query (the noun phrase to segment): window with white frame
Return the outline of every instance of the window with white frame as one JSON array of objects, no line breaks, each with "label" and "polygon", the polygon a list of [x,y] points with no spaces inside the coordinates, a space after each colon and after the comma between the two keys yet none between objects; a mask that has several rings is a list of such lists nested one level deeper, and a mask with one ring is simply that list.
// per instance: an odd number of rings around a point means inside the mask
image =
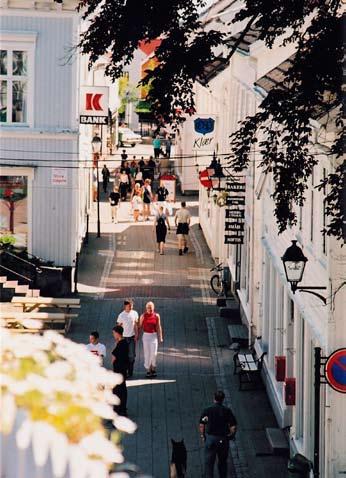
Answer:
[{"label": "window with white frame", "polygon": [[5,39],[1,34],[0,65],[0,123],[10,125],[32,125],[33,93],[33,49],[36,38],[36,34],[27,34],[24,43],[22,35],[13,33],[5,34]]}]

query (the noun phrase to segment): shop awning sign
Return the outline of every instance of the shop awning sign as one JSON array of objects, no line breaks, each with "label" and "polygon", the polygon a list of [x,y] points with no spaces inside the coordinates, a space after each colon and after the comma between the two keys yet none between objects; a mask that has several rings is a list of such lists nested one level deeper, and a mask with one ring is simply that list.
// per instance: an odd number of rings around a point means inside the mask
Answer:
[{"label": "shop awning sign", "polygon": [[346,393],[346,348],[342,348],[335,351],[327,358],[325,365],[325,377],[328,384],[335,390],[340,393]]},{"label": "shop awning sign", "polygon": [[109,87],[100,86],[84,86],[80,88],[80,124],[91,124],[108,125],[109,92]]}]

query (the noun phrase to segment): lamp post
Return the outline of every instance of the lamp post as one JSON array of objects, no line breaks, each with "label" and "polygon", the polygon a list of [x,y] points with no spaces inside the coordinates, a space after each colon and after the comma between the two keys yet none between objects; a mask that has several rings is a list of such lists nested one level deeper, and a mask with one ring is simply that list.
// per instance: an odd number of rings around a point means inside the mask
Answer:
[{"label": "lamp post", "polygon": [[97,183],[97,237],[99,238],[101,237],[100,230],[100,201],[99,180],[99,168],[98,166],[99,158],[102,146],[102,141],[100,137],[96,135],[95,135],[92,140],[92,146],[94,165],[96,165]]},{"label": "lamp post", "polygon": [[[291,288],[293,295],[298,290],[304,292],[309,293],[319,298],[326,306],[326,298],[314,291],[317,290],[325,290],[327,287],[319,286],[298,286],[298,283],[302,281],[306,263],[308,260],[304,255],[302,249],[296,245],[297,241],[293,239],[292,246],[288,247],[281,259],[282,259],[287,281],[291,284]],[[320,450],[320,393],[321,381],[321,371],[322,359],[326,358],[321,356],[321,347],[315,347],[314,352],[314,437],[314,457],[313,470],[314,478],[319,478],[320,476],[319,458]]]},{"label": "lamp post", "polygon": [[313,291],[318,290],[325,290],[327,287],[319,286],[298,286],[298,283],[302,281],[306,263],[308,260],[304,255],[302,249],[296,244],[297,242],[296,240],[292,240],[292,245],[288,247],[281,259],[282,259],[284,267],[286,277],[287,281],[291,284],[291,288],[293,295],[297,290],[304,292],[309,293],[317,297],[321,300],[326,304],[326,298],[319,294]]}]

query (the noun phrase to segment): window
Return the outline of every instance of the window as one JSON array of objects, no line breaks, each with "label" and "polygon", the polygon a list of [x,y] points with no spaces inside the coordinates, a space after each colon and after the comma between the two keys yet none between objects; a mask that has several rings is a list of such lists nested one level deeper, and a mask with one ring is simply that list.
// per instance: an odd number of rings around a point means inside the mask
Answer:
[{"label": "window", "polygon": [[28,119],[27,115],[28,75],[28,52],[23,50],[0,50],[0,57],[1,88],[1,122],[6,123],[27,123]]},{"label": "window", "polygon": [[33,126],[33,95],[34,73],[34,51],[37,34],[36,32],[0,32],[0,124],[15,125],[26,125]]}]

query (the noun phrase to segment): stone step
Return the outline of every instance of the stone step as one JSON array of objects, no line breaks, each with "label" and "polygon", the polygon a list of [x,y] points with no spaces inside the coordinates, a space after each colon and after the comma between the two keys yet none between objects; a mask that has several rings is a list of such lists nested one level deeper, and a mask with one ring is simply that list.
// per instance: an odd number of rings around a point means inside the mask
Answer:
[{"label": "stone step", "polygon": [[266,428],[265,430],[266,434],[269,444],[271,450],[273,454],[278,455],[289,456],[289,447],[287,439],[285,433],[279,428]]},{"label": "stone step", "polygon": [[12,280],[10,281],[5,281],[7,282],[3,283],[3,287],[6,288],[11,288],[15,289],[18,285],[18,281]]},{"label": "stone step", "polygon": [[38,289],[29,289],[26,294],[26,297],[40,297],[40,290]]},{"label": "stone step", "polygon": [[27,285],[17,285],[15,289],[15,293],[17,294],[18,293],[25,293],[25,295],[28,291],[29,290],[29,286]]},{"label": "stone step", "polygon": [[6,282],[7,282],[7,277],[5,276],[0,276],[0,283],[2,284]]}]

